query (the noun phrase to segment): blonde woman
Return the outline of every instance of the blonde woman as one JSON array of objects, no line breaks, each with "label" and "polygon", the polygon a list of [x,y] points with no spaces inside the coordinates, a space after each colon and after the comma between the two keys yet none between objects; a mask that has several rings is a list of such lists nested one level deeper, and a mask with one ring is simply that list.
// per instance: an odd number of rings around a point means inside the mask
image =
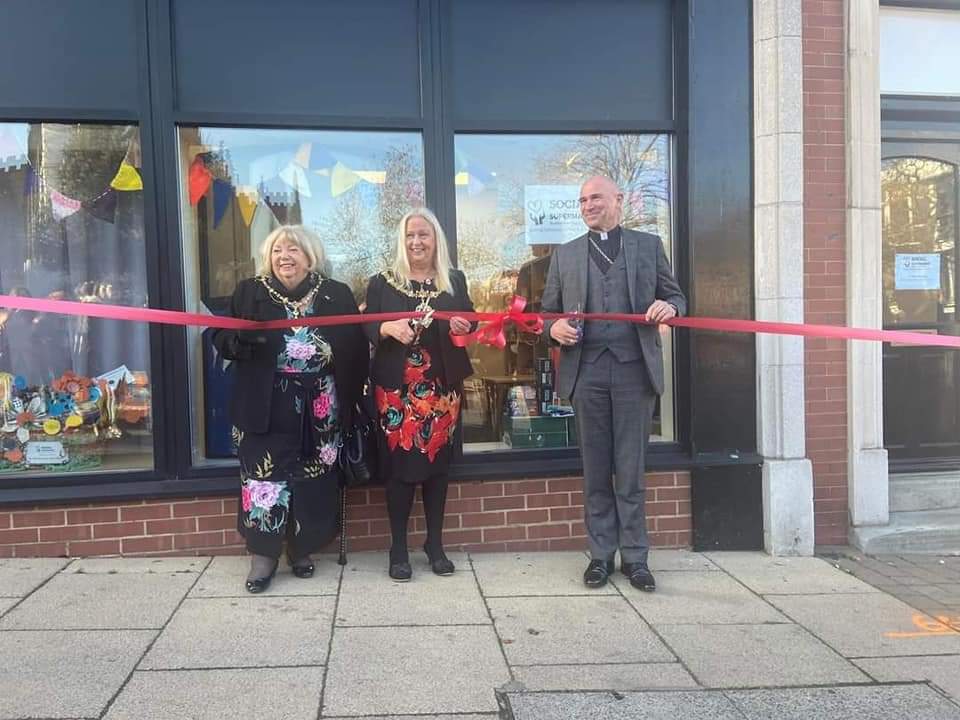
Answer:
[{"label": "blonde woman", "polygon": [[[455,450],[463,380],[473,373],[466,350],[453,345],[449,336],[469,333],[473,325],[462,317],[454,316],[448,321],[434,321],[426,325],[403,320],[365,324],[366,334],[375,347],[371,373],[385,448],[381,453],[392,539],[389,561],[389,576],[400,583],[412,577],[407,545],[407,526],[417,484],[421,486],[427,529],[424,551],[435,575],[450,575],[456,569],[443,550],[442,534],[450,458]],[[445,235],[434,213],[422,208],[406,213],[399,225],[395,257],[391,268],[369,279],[365,311],[370,313],[437,310],[473,312],[463,273],[451,267]]]},{"label": "blonde woman", "polygon": [[[310,328],[305,326],[270,331],[217,331],[212,341],[223,357],[233,361],[237,374],[230,409],[241,468],[241,498],[237,528],[244,537],[252,562],[245,589],[256,594],[267,589],[276,571],[284,542],[293,574],[301,579],[314,575],[312,555],[337,535],[338,451],[341,427],[348,427],[367,374],[368,345],[359,324]],[[301,226],[282,226],[269,234],[261,246],[257,276],[238,283],[229,306],[232,317],[261,321],[359,313],[349,287],[328,277],[326,254],[318,238]]]}]

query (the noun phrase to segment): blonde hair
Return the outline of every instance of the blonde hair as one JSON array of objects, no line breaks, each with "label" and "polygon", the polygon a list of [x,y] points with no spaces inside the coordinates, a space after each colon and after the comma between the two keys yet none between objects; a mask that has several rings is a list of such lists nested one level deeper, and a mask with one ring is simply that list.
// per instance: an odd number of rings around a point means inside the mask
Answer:
[{"label": "blonde hair", "polygon": [[438,219],[433,212],[426,208],[416,208],[406,213],[399,222],[395,255],[391,270],[406,286],[410,283],[411,270],[406,251],[406,231],[409,220],[415,217],[421,218],[431,225],[435,234],[436,246],[434,262],[437,275],[435,281],[438,290],[453,294],[450,273],[452,268],[446,236]]},{"label": "blonde hair", "polygon": [[317,272],[327,278],[330,274],[330,265],[323,244],[318,236],[312,231],[301,225],[282,225],[268,234],[260,246],[257,267],[257,275],[268,276],[272,274],[272,267],[271,256],[273,247],[278,240],[282,240],[293,243],[301,249],[307,257],[309,265],[307,270]]}]

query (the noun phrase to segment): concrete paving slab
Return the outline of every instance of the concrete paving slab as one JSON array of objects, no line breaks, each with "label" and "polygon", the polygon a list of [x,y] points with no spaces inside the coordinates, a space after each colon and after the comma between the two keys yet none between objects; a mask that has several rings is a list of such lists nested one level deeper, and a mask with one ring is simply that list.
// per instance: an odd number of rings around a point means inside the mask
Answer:
[{"label": "concrete paving slab", "polygon": [[65,572],[70,573],[101,574],[147,574],[190,573],[199,574],[209,564],[211,557],[168,557],[160,558],[144,557],[140,558],[108,557],[106,558],[84,558],[75,560]]},{"label": "concrete paving slab", "polygon": [[[435,715],[417,715],[363,716],[363,720],[499,720],[500,716],[498,713],[484,713],[480,714]],[[352,716],[341,716],[335,717],[324,715],[322,720],[344,720]]]},{"label": "concrete paving slab", "polygon": [[261,597],[186,599],[142,662],[140,669],[205,668],[322,665],[326,662],[335,603],[335,597]]},{"label": "concrete paving slab", "polygon": [[848,657],[948,654],[960,654],[960,633],[944,624],[898,600],[883,593],[860,595],[855,603],[842,595],[790,596],[767,596],[768,600],[787,615],[809,630],[841,654]]},{"label": "concrete paving slab", "polygon": [[156,631],[26,631],[22,632],[0,632],[0,683],[0,718],[65,718],[98,717],[112,697],[120,688],[155,635]]},{"label": "concrete paving slab", "polygon": [[916,681],[923,682],[931,682],[952,697],[955,701],[960,702],[960,655],[948,655],[944,656],[913,656],[908,659],[898,658],[873,658],[854,661],[861,669],[880,682]]},{"label": "concrete paving slab", "polygon": [[461,626],[455,627],[340,628],[335,630],[328,667],[322,717],[333,716],[474,713],[491,713],[499,711],[494,690],[511,680],[493,628],[486,626]]},{"label": "concrete paving slab", "polygon": [[467,555],[455,552],[448,557],[457,565],[457,571],[451,576],[440,577],[433,574],[424,557],[411,556],[414,575],[412,581],[404,583],[394,583],[387,575],[383,556],[369,555],[356,556],[344,570],[336,621],[339,626],[368,626],[488,624],[492,622],[487,612]]},{"label": "concrete paving slab", "polygon": [[657,575],[657,591],[653,593],[643,593],[633,588],[626,577],[618,574],[614,582],[621,590],[624,596],[651,625],[695,623],[714,624],[718,623],[729,624],[790,623],[789,619],[723,572],[665,572]]},{"label": "concrete paving slab", "polygon": [[797,625],[715,625],[708,628],[696,625],[664,625],[656,629],[697,680],[706,687],[758,687],[869,682],[868,678],[855,667]]},{"label": "concrete paving slab", "polygon": [[195,574],[145,574],[134,576],[127,574],[59,574],[0,619],[0,630],[17,629],[146,629],[163,627],[196,578]]},{"label": "concrete paving slab", "polygon": [[[337,565],[335,556],[323,555],[313,559],[316,569],[314,577],[303,579],[293,576],[285,559],[281,560],[277,573],[265,595],[276,596],[303,596],[336,595],[339,583],[341,566]],[[214,558],[191,591],[189,597],[249,597],[244,585],[250,566],[249,556],[220,556]]]},{"label": "concrete paving slab", "polygon": [[483,593],[487,597],[581,595],[616,594],[616,589],[610,586],[598,589],[587,588],[583,583],[583,573],[588,563],[588,557],[583,552],[545,552],[539,553],[505,554],[472,554],[472,562]]},{"label": "concrete paving slab", "polygon": [[11,608],[20,601],[20,598],[0,598],[0,616],[2,616],[5,612]]},{"label": "concrete paving slab", "polygon": [[680,549],[660,549],[654,548],[649,555],[648,564],[652,572],[697,571],[718,571],[721,569],[704,553]]},{"label": "concrete paving slab", "polygon": [[0,559],[0,597],[22,597],[28,594],[67,565],[71,560],[58,558],[26,558],[22,559]]},{"label": "concrete paving slab", "polygon": [[826,560],[815,557],[774,557],[758,552],[717,552],[708,554],[708,558],[755,592],[761,594],[817,594],[840,593],[876,593],[877,589],[836,567]]},{"label": "concrete paving slab", "polygon": [[751,720],[842,720],[865,717],[874,720],[960,720],[960,708],[926,685],[881,686],[742,691],[727,692],[727,697]]},{"label": "concrete paving slab", "polygon": [[612,597],[599,595],[594,597],[540,597],[494,598],[487,600],[502,644],[510,665],[609,663],[671,662],[676,659],[621,596]]},{"label": "concrete paving slab", "polygon": [[678,663],[662,663],[601,664],[591,665],[537,665],[512,667],[515,680],[527,690],[534,691],[600,691],[605,690],[625,692],[652,689],[697,689],[698,685],[691,675]]},{"label": "concrete paving slab", "polygon": [[144,718],[162,718],[166,720],[217,720],[247,717],[259,709],[271,717],[287,720],[314,720],[317,716],[323,682],[323,669],[306,667],[293,670],[273,668],[210,670],[135,672],[106,715],[104,720],[140,720]]},{"label": "concrete paving slab", "polygon": [[617,696],[607,693],[510,693],[508,698],[516,720],[679,720],[743,720],[743,716],[722,693],[710,692],[648,692],[644,693],[630,693]]}]

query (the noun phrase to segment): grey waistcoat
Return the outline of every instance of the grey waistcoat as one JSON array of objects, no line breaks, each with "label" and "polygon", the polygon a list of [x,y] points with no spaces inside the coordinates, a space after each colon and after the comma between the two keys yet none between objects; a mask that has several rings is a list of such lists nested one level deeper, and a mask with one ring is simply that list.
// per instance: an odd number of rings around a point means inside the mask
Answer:
[{"label": "grey waistcoat", "polygon": [[[622,248],[607,274],[602,273],[592,258],[588,259],[588,282],[585,312],[622,313],[633,313],[630,301],[626,265]],[[627,362],[642,359],[642,351],[637,332],[631,323],[596,320],[585,322],[582,359],[587,362],[594,362],[606,350],[611,351],[619,362]]]}]

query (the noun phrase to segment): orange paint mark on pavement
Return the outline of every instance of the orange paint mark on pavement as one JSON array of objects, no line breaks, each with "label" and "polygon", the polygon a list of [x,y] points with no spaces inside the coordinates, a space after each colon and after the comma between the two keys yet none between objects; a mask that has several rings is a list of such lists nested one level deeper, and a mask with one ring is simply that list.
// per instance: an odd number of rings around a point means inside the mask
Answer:
[{"label": "orange paint mark on pavement", "polygon": [[937,616],[933,618],[923,614],[913,614],[912,621],[918,632],[892,632],[884,633],[884,637],[895,638],[906,638],[960,635],[960,616]]}]

